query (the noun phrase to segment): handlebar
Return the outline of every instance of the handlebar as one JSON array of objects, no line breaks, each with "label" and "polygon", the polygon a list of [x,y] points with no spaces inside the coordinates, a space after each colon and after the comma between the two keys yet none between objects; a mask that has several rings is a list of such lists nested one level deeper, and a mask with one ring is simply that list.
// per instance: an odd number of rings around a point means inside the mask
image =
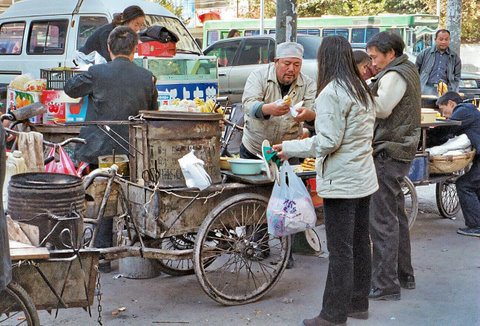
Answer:
[{"label": "handlebar", "polygon": [[59,145],[57,146],[62,146],[62,147],[68,144],[69,143],[80,143],[85,144],[87,143],[85,139],[81,138],[69,138],[60,143],[54,143],[47,141],[43,141],[44,145],[53,147],[54,146]]}]

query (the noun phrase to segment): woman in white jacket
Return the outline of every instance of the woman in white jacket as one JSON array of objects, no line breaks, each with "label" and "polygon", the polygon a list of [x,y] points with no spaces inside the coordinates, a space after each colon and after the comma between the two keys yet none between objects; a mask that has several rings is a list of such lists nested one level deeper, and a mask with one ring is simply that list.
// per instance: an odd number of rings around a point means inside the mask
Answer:
[{"label": "woman in white jacket", "polygon": [[344,325],[348,317],[368,319],[368,295],[370,287],[371,267],[371,257],[369,235],[369,207],[370,195],[378,189],[377,179],[372,154],[372,142],[375,118],[372,95],[366,83],[362,80],[354,61],[351,47],[347,40],[338,36],[324,38],[318,53],[318,65],[317,96],[315,104],[316,115],[315,126],[317,135],[308,139],[288,141],[274,146],[282,159],[294,157],[316,157],[317,189],[319,196],[324,197],[324,208],[327,242],[329,253],[329,269],[325,288],[321,313],[316,318],[303,320],[306,326],[329,325]]}]

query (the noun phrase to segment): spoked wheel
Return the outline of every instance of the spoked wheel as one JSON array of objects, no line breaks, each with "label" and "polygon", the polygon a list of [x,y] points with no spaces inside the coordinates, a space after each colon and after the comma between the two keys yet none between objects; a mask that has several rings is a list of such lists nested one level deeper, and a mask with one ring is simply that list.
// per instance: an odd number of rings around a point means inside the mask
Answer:
[{"label": "spoked wheel", "polygon": [[402,184],[402,188],[405,200],[405,212],[408,219],[408,223],[409,229],[411,229],[417,217],[418,213],[418,200],[416,190],[414,185],[408,177],[404,177],[403,183]]},{"label": "spoked wheel", "polygon": [[458,196],[456,189],[455,182],[447,180],[436,184],[436,199],[437,207],[441,215],[445,218],[451,218],[455,216],[459,212],[460,208]]},{"label": "spoked wheel", "polygon": [[12,282],[8,285],[6,289],[0,293],[1,297],[0,302],[0,325],[18,325],[39,326],[40,323],[36,309],[30,297],[24,289],[17,284]]},{"label": "spoked wheel", "polygon": [[[290,237],[274,237],[268,234],[266,211],[268,201],[265,197],[255,194],[238,194],[224,201],[208,214],[200,228],[194,250],[194,265],[196,274],[202,288],[213,300],[226,305],[236,305],[249,303],[258,300],[272,289],[279,280],[287,264],[291,245]],[[212,256],[216,260],[211,263]]]},{"label": "spoked wheel", "polygon": [[[158,268],[163,272],[169,275],[175,276],[179,276],[190,275],[194,274],[193,262],[192,259],[174,260],[157,260],[158,264]],[[153,246],[163,249],[170,250],[178,250],[193,249],[196,236],[196,234],[187,234],[160,239],[153,242]]]}]

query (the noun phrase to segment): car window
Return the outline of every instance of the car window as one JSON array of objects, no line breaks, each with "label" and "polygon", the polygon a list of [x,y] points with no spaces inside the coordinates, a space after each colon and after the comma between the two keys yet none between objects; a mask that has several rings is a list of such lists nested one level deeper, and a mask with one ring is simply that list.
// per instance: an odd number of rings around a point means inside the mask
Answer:
[{"label": "car window", "polygon": [[274,43],[267,39],[246,39],[238,60],[238,65],[244,65],[265,64],[269,62],[269,58],[271,55],[272,48]]},{"label": "car window", "polygon": [[177,36],[179,40],[176,44],[177,53],[186,52],[192,52],[200,54],[201,52],[198,45],[194,39],[180,20],[174,17],[170,17],[155,15],[151,15],[147,14],[145,18],[145,24],[147,28],[154,25],[158,25],[166,28]]},{"label": "car window", "polygon": [[205,51],[205,55],[209,56],[213,56],[217,57],[219,67],[231,66],[235,57],[235,54],[240,44],[241,40],[237,40],[229,42],[221,42],[213,45]]},{"label": "car window", "polygon": [[352,38],[351,43],[367,43],[375,34],[379,33],[379,28],[356,28],[352,29]]},{"label": "car window", "polygon": [[78,34],[77,41],[77,50],[84,46],[85,43],[89,36],[98,28],[108,23],[107,17],[91,16],[81,16],[79,20]]},{"label": "car window", "polygon": [[297,38],[297,42],[301,44],[304,48],[304,59],[316,59],[317,57],[318,50],[320,46],[321,42],[321,38],[319,37],[315,37],[311,36],[313,37],[299,37]]},{"label": "car window", "polygon": [[215,30],[210,30],[212,31],[207,31],[207,46],[208,46],[219,40],[219,31]]},{"label": "car window", "polygon": [[332,36],[336,35],[341,36],[348,40],[348,33],[349,35],[348,29],[323,29],[322,33],[322,37]]},{"label": "car window", "polygon": [[14,22],[12,23],[6,23],[1,25],[0,30],[0,55],[5,54],[21,54],[22,50],[23,38],[25,27],[25,22]]},{"label": "car window", "polygon": [[260,35],[260,30],[245,30],[244,35],[245,36],[251,36]]},{"label": "car window", "polygon": [[42,21],[32,22],[28,40],[27,53],[37,55],[63,54],[65,50],[65,43],[68,24],[68,20],[55,20],[53,21]]}]

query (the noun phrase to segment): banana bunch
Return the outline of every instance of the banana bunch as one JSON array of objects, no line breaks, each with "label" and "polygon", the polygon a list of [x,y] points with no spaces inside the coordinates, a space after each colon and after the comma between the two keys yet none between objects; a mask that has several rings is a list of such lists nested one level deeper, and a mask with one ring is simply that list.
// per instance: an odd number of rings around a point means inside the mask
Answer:
[{"label": "banana bunch", "polygon": [[448,92],[448,88],[447,84],[442,81],[440,82],[439,82],[437,87],[438,93],[438,97],[440,97],[444,95],[444,94]]}]

